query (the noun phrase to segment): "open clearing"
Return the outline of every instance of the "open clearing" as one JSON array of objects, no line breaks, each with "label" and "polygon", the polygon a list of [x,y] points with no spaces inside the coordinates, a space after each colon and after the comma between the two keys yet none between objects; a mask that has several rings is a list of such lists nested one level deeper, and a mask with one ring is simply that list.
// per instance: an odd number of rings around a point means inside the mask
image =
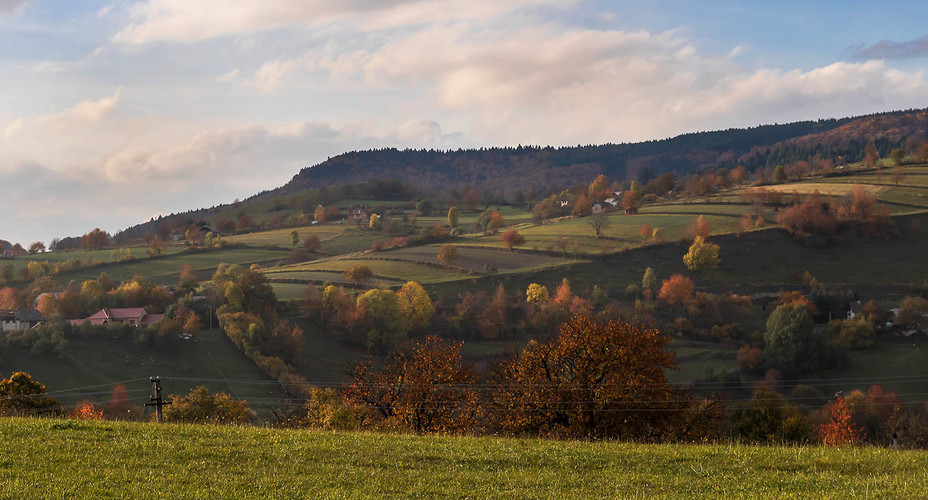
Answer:
[{"label": "open clearing", "polygon": [[344,232],[344,227],[329,225],[318,225],[293,228],[288,228],[228,236],[222,238],[227,241],[254,246],[279,246],[289,248],[291,247],[291,232],[296,231],[300,239],[298,245],[302,245],[306,241],[308,237],[313,235],[324,241],[336,237]]},{"label": "open clearing", "polygon": [[320,498],[445,497],[468,498],[707,498],[917,498],[928,492],[925,451],[897,451],[876,448],[764,447],[733,445],[644,445],[608,442],[576,442],[502,438],[434,437],[276,430],[264,428],[143,424],[7,418],[0,420],[0,442],[4,443],[0,466],[0,485],[8,498]]},{"label": "open clearing", "polygon": [[113,278],[120,281],[128,280],[137,275],[143,276],[158,284],[176,284],[182,266],[187,265],[203,280],[210,279],[220,263],[245,265],[258,264],[265,266],[272,266],[285,259],[288,254],[282,251],[245,248],[228,248],[223,249],[197,252],[185,252],[156,258],[142,259],[130,262],[106,264],[94,267],[63,273],[56,276],[57,281],[66,283],[70,280],[80,281],[97,278],[100,273],[105,271]]},{"label": "open clearing", "polygon": [[[572,262],[572,260],[557,257],[500,250],[465,246],[472,242],[468,239],[463,240],[457,240],[458,257],[451,266],[480,273],[485,272],[488,265],[499,271],[542,268],[561,265]],[[406,260],[438,264],[437,255],[440,247],[436,245],[411,247],[394,250],[380,254],[391,259]]]}]

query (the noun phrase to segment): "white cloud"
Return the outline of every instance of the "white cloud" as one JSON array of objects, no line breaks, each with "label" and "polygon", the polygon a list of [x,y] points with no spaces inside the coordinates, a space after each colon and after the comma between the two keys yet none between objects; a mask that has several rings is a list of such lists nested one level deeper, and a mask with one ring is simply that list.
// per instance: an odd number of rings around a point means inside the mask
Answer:
[{"label": "white cloud", "polygon": [[675,31],[659,33],[564,28],[559,25],[536,26],[513,30],[495,29],[475,30],[463,23],[423,29],[364,51],[342,50],[332,44],[281,63],[288,70],[276,73],[272,90],[287,77],[299,78],[298,69],[312,75],[311,70],[327,70],[337,85],[347,80],[364,84],[370,89],[427,87],[425,108],[444,109],[446,113],[471,112],[476,116],[469,136],[472,140],[508,143],[562,144],[653,139],[691,131],[873,112],[887,109],[923,106],[928,84],[922,71],[908,72],[888,68],[883,61],[851,63],[840,62],[808,71],[765,68],[746,70],[735,60],[742,50],[739,46],[724,54],[705,54]]},{"label": "white cloud", "polygon": [[241,71],[237,68],[236,68],[218,77],[216,80],[217,83],[229,83],[235,80]]},{"label": "white cloud", "polygon": [[32,0],[0,0],[0,13],[18,11],[25,7]]},{"label": "white cloud", "polygon": [[495,17],[521,9],[542,6],[565,7],[575,4],[577,0],[446,0],[439,2],[428,0],[284,0],[266,1],[240,0],[148,0],[133,7],[131,14],[132,22],[113,37],[113,42],[137,45],[160,41],[190,42],[228,35],[247,33],[296,25],[305,26],[319,26],[335,23],[342,23],[366,29],[377,29],[467,19],[483,19]]},{"label": "white cloud", "polygon": [[338,126],[326,121],[304,121],[270,125],[252,124],[212,127],[207,124],[170,121],[156,117],[134,115],[119,88],[110,96],[82,101],[55,114],[19,117],[0,124],[0,185],[17,187],[4,192],[5,222],[0,221],[0,238],[17,241],[29,241],[78,234],[98,226],[111,232],[148,219],[152,214],[182,211],[222,203],[282,185],[301,169],[348,150],[390,146],[443,147],[456,135],[445,133],[435,121],[413,120],[390,127],[362,121]]}]

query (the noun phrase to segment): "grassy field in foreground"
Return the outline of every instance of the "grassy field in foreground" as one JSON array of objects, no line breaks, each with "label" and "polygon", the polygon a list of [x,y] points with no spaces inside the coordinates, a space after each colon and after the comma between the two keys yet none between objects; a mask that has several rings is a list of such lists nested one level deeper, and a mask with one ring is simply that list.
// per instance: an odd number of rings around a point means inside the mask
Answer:
[{"label": "grassy field in foreground", "polygon": [[927,452],[870,448],[764,447],[733,445],[643,445],[601,442],[565,442],[530,439],[429,437],[176,425],[105,423],[7,418],[1,420],[0,496],[11,498],[260,498],[425,497],[486,498],[679,498],[685,496],[728,498],[918,498],[928,492]]}]

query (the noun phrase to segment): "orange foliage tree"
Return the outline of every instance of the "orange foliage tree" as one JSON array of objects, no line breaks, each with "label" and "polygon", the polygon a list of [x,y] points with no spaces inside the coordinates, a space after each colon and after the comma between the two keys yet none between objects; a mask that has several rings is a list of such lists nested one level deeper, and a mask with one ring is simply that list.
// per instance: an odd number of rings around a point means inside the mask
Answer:
[{"label": "orange foliage tree", "polygon": [[655,329],[642,327],[619,321],[596,322],[586,317],[576,316],[562,326],[557,336],[548,342],[532,341],[520,352],[511,354],[494,369],[487,397],[491,426],[503,431],[518,434],[530,433],[588,438],[656,437],[672,413],[674,393],[666,379],[664,370],[675,367],[674,355],[664,348],[670,340]]},{"label": "orange foliage tree", "polygon": [[510,229],[501,233],[501,238],[507,248],[511,251],[513,247],[521,244],[525,242],[524,236],[519,233],[517,229]]},{"label": "orange foliage tree", "polygon": [[659,298],[671,304],[686,304],[692,297],[694,289],[694,284],[689,278],[680,274],[674,274],[668,279],[663,281],[659,294]]},{"label": "orange foliage tree", "polygon": [[820,193],[816,190],[805,198],[802,202],[783,209],[777,217],[777,223],[807,245],[813,246],[826,244],[834,238],[838,227],[836,218],[829,205],[821,199]]},{"label": "orange foliage tree", "polygon": [[472,368],[464,364],[461,353],[461,343],[452,343],[438,337],[429,336],[418,342],[408,351],[395,351],[380,369],[375,369],[371,361],[365,361],[357,365],[349,375],[349,384],[342,389],[342,394],[349,403],[368,407],[382,418],[406,426],[416,432],[446,432],[463,431],[471,428],[478,408],[477,391],[473,388],[477,378]]},{"label": "orange foliage tree", "polygon": [[857,443],[861,439],[862,429],[852,423],[852,413],[850,409],[843,398],[838,398],[833,404],[831,410],[831,419],[818,427],[818,432],[823,443],[827,446],[833,446],[852,445]]},{"label": "orange foliage tree", "polygon": [[70,417],[81,420],[103,420],[103,409],[96,406],[93,402],[88,401],[84,401],[79,403],[71,413]]}]

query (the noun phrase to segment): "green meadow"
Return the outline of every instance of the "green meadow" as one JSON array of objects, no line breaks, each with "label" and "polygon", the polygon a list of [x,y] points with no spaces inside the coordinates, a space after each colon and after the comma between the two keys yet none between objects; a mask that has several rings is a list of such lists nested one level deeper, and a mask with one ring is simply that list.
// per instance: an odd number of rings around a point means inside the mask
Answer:
[{"label": "green meadow", "polygon": [[381,498],[385,497],[484,498],[921,498],[928,489],[928,452],[867,447],[853,448],[750,446],[735,444],[705,445],[664,445],[478,437],[453,437],[342,433],[258,428],[5,418],[1,420],[0,495],[5,498]]}]

